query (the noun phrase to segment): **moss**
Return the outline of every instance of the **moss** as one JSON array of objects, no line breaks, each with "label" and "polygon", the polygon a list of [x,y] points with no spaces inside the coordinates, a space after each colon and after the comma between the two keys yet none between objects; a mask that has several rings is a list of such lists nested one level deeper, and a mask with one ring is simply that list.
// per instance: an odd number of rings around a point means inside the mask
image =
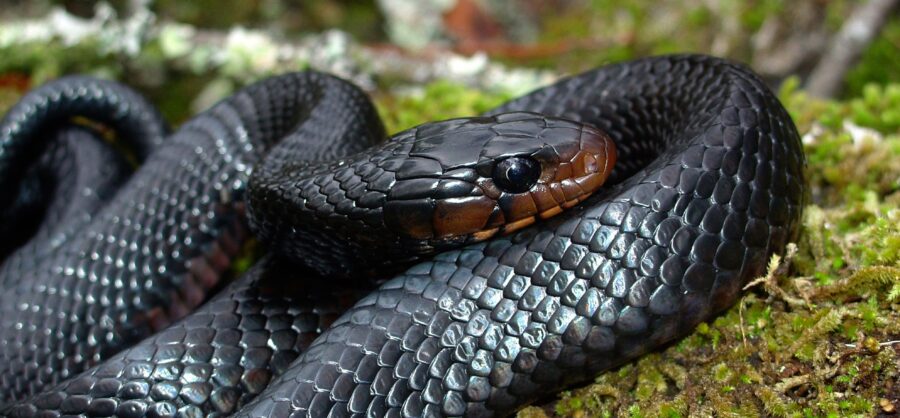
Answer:
[{"label": "moss", "polygon": [[58,43],[39,43],[19,45],[12,47],[0,48],[0,56],[4,57],[0,62],[0,74],[17,73],[26,73],[35,85],[65,73],[86,73],[105,76],[114,76],[119,74],[119,70],[114,64],[114,60],[112,55],[100,52],[97,44],[91,41],[87,41],[73,46],[64,46]]},{"label": "moss", "polygon": [[388,95],[382,95],[377,98],[378,108],[388,132],[396,132],[429,121],[458,117],[478,115],[496,106],[511,97],[507,94],[501,93],[488,94],[456,84],[443,81],[439,81],[428,85],[419,91],[402,96]]},{"label": "moss", "polygon": [[523,409],[518,413],[518,418],[547,418],[548,416],[545,411],[535,406],[531,406]]},{"label": "moss", "polygon": [[0,114],[4,114],[15,102],[20,96],[22,93],[13,89],[0,87]]},{"label": "moss", "polygon": [[814,199],[828,206],[846,205],[849,210],[840,219],[839,232],[843,233],[857,225],[876,220],[872,205],[895,206],[900,198],[896,194],[900,189],[900,159],[895,157],[900,154],[900,84],[890,84],[883,86],[871,84],[866,87],[864,95],[841,102],[822,101],[811,98],[801,91],[796,90],[797,80],[789,80],[782,89],[781,96],[804,135],[809,166],[807,176],[813,191]]},{"label": "moss", "polygon": [[851,97],[861,94],[865,86],[874,83],[884,84],[893,83],[900,83],[900,74],[897,70],[900,66],[900,20],[894,19],[888,22],[881,35],[867,49],[863,54],[861,61],[847,76],[847,95]]}]

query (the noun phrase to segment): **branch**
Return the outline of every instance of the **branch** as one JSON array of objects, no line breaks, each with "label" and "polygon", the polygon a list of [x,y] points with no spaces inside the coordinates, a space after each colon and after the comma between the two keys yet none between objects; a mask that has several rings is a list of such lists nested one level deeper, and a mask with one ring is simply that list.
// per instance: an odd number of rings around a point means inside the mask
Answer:
[{"label": "branch", "polygon": [[858,7],[844,23],[840,31],[835,36],[827,53],[819,62],[811,74],[807,84],[807,89],[811,95],[826,98],[836,96],[842,89],[847,72],[856,64],[864,50],[875,38],[887,21],[893,10],[898,4],[898,0],[871,0]]}]

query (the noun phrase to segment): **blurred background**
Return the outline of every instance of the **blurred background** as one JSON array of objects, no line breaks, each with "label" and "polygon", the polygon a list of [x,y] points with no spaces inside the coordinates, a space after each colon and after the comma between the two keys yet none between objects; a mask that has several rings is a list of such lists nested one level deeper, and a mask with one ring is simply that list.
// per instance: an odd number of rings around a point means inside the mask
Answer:
[{"label": "blurred background", "polygon": [[528,0],[514,1],[492,0],[124,0],[94,1],[0,0],[0,115],[29,88],[66,73],[86,73],[122,81],[144,92],[176,124],[253,80],[276,73],[307,68],[331,72],[354,81],[370,93],[391,132],[435,119],[472,115],[566,75],[613,62],[662,53],[697,52],[728,57],[751,66],[776,91],[796,122],[808,156],[807,178],[811,190],[798,245],[783,258],[773,258],[768,274],[756,282],[737,306],[672,347],[597,378],[593,384],[552,395],[519,413],[520,417],[665,416],[896,416],[900,407],[900,103],[900,0]]},{"label": "blurred background", "polygon": [[[476,87],[517,94],[546,83],[559,74],[577,72],[606,63],[655,54],[678,52],[704,52],[748,63],[775,86],[792,74],[821,97],[844,97],[859,93],[867,83],[885,84],[900,79],[900,20],[896,19],[896,0],[679,0],[663,2],[644,0],[625,2],[606,0],[377,0],[373,1],[329,0],[292,1],[284,0],[133,0],[91,1],[1,0],[0,5],[0,73],[13,80],[0,81],[0,85],[31,83],[69,72],[89,72],[129,80],[160,101],[166,115],[178,119],[226,93],[236,83],[278,71],[311,67],[337,72],[375,90],[444,79]],[[194,109],[183,107],[203,93]],[[506,68],[527,69],[511,75],[501,71]],[[27,74],[27,80],[19,80],[16,75]]]}]

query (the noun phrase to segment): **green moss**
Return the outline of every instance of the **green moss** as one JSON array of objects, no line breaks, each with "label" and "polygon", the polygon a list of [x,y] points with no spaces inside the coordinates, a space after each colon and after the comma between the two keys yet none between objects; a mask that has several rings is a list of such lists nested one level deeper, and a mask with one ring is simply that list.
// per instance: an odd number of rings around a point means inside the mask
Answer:
[{"label": "green moss", "polygon": [[0,74],[13,73],[27,73],[35,85],[67,73],[85,73],[108,77],[120,75],[122,70],[116,63],[114,55],[101,52],[97,43],[89,40],[69,47],[55,42],[26,44],[13,47],[0,48],[0,54],[3,58],[0,62]]},{"label": "green moss", "polygon": [[867,84],[876,83],[883,85],[890,83],[900,83],[900,33],[900,20],[894,19],[887,24],[882,33],[867,49],[863,54],[861,61],[847,76],[847,96],[851,97],[860,95]]},{"label": "green moss", "polygon": [[4,87],[0,87],[0,115],[5,114],[6,112],[15,102],[20,97],[21,93],[20,91],[13,89]]},{"label": "green moss", "polygon": [[547,418],[548,416],[545,411],[537,407],[529,406],[519,411],[517,416],[520,418]]},{"label": "green moss", "polygon": [[[767,23],[776,22],[783,27],[791,27],[791,16],[809,13],[809,9],[821,10],[824,17],[824,28],[831,33],[836,33],[858,2],[841,0],[824,2],[777,0],[722,0],[711,2],[680,0],[665,2],[642,0],[626,2],[607,0],[549,2],[542,8],[533,4],[542,15],[539,21],[539,41],[547,49],[559,52],[551,54],[525,54],[507,59],[517,64],[558,69],[568,72],[652,54],[687,52],[712,52],[752,64],[753,58],[767,53],[756,50],[752,40],[760,35]],[[848,76],[847,87],[848,96],[858,96],[866,83],[875,82],[882,84],[900,81],[900,21],[893,20],[864,53],[859,63]]]},{"label": "green moss", "polygon": [[509,95],[501,93],[488,94],[459,85],[447,82],[440,81],[426,86],[420,91],[416,93],[398,97],[393,95],[381,95],[376,100],[380,113],[388,131],[392,133],[429,121],[459,117],[477,115],[486,111],[509,99]]},{"label": "green moss", "polygon": [[794,79],[784,83],[780,96],[804,135],[809,166],[807,173],[814,199],[830,206],[846,204],[849,210],[840,219],[840,233],[845,233],[856,225],[872,222],[877,218],[874,206],[896,206],[899,197],[895,195],[900,189],[900,159],[896,158],[900,153],[900,117],[894,115],[900,114],[900,84],[889,84],[885,86],[870,84],[865,90],[865,95],[840,102],[815,100],[796,88],[798,82]]}]

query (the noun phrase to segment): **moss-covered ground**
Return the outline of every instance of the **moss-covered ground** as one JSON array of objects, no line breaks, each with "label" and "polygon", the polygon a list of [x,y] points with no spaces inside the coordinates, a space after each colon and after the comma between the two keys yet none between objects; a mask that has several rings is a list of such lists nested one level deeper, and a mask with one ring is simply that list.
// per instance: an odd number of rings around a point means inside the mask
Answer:
[{"label": "moss-covered ground", "polygon": [[[809,205],[805,208],[801,238],[785,256],[772,258],[768,274],[751,283],[742,299],[734,307],[669,348],[597,377],[593,384],[563,392],[555,399],[519,411],[519,417],[667,416],[870,416],[895,412],[900,405],[900,207],[900,84],[866,85],[859,96],[838,102],[811,99],[790,80],[779,93],[802,133],[808,159],[807,177],[811,188]],[[426,121],[479,113],[507,99],[504,95],[486,94],[449,83],[433,83],[414,95],[380,95],[376,102],[391,132]],[[9,75],[0,78],[0,112],[18,97],[27,80]]]}]

